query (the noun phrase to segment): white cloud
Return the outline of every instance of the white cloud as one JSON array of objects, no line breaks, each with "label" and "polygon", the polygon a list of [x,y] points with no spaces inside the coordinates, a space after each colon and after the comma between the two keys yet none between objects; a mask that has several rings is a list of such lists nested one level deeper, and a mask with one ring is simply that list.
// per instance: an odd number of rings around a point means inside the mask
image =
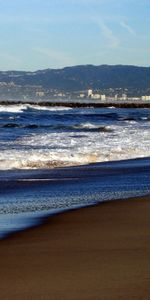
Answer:
[{"label": "white cloud", "polygon": [[135,35],[135,32],[133,28],[126,23],[127,22],[122,21],[120,24],[121,26],[127,30],[130,34]]},{"label": "white cloud", "polygon": [[116,48],[120,45],[120,41],[119,39],[108,26],[108,25],[101,20],[97,18],[92,18],[92,19],[94,22],[100,29],[103,35],[107,41],[108,42],[108,46],[111,48]]}]

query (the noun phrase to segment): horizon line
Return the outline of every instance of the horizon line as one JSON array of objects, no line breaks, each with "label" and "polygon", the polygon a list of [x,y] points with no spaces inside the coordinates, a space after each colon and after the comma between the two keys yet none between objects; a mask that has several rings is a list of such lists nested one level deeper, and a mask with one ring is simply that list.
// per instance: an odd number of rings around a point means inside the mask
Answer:
[{"label": "horizon line", "polygon": [[52,68],[48,67],[49,68],[44,68],[33,70],[14,69],[0,70],[0,72],[28,72],[33,73],[42,71],[51,70],[62,70],[67,68],[82,67],[92,66],[93,67],[99,67],[106,66],[113,67],[117,66],[116,67],[120,66],[124,67],[128,67],[145,68],[150,68],[150,66],[137,65],[133,64],[102,64],[98,65],[92,64],[76,64],[78,65],[74,65],[61,67],[57,68],[59,67]]}]

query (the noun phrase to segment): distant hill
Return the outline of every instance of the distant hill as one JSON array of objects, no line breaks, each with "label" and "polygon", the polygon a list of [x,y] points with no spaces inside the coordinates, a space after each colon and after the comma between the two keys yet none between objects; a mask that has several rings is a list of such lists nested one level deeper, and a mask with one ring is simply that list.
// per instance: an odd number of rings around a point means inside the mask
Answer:
[{"label": "distant hill", "polygon": [[35,72],[31,72],[15,71],[0,72],[0,82],[5,82],[7,83],[12,82],[16,84],[24,86],[27,85],[40,85],[45,88],[61,90],[62,91],[75,91],[86,90],[90,88],[95,89],[121,88],[134,89],[138,88],[145,89],[150,88],[150,67],[142,67],[123,65],[113,65],[115,66],[107,65],[94,66],[92,65],[82,65],[80,66],[66,67],[62,69],[52,69],[40,70]]}]

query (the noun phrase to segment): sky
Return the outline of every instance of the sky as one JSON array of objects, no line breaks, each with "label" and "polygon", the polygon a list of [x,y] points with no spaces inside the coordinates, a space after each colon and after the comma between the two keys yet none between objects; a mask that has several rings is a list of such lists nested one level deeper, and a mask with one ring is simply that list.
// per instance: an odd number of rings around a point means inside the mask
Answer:
[{"label": "sky", "polygon": [[87,64],[101,65],[102,64],[121,64],[145,66],[150,66],[150,0],[0,0],[0,70],[26,70],[33,71],[41,69],[54,68],[60,68],[68,66]]}]

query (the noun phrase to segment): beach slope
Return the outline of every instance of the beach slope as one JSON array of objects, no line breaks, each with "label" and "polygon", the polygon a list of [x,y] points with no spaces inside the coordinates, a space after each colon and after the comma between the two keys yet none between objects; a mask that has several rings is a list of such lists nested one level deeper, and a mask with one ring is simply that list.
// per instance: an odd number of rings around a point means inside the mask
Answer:
[{"label": "beach slope", "polygon": [[0,299],[7,300],[11,299],[20,300],[34,299],[39,300],[102,300],[150,300],[150,197],[143,197],[143,198],[115,201],[105,203],[92,207],[84,208],[51,217],[41,226],[22,232],[15,234],[9,238],[0,242]]}]

